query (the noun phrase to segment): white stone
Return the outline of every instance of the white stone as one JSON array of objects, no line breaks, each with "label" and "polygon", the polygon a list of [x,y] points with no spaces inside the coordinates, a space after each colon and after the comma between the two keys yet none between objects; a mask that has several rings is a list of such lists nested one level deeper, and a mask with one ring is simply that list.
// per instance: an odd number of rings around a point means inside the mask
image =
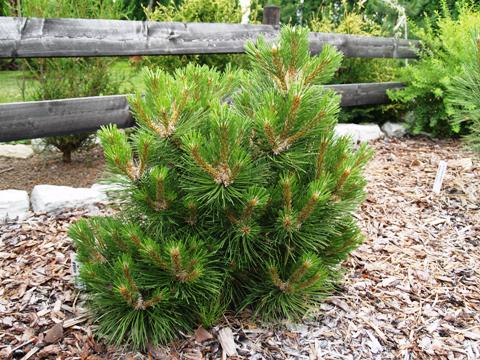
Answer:
[{"label": "white stone", "polygon": [[400,123],[386,122],[387,123],[383,124],[381,128],[384,133],[389,137],[402,137],[406,135],[406,129],[404,125],[405,124]]},{"label": "white stone", "polygon": [[107,201],[107,197],[104,192],[90,188],[74,188],[65,186],[43,185],[36,185],[33,190],[31,196],[31,202],[33,211],[36,212],[59,213],[65,209],[72,208],[87,208],[92,206],[97,203],[101,203]]},{"label": "white stone", "polygon": [[45,144],[43,140],[44,139],[32,139],[31,142],[31,146],[33,151],[38,154],[43,152],[45,149]]},{"label": "white stone", "polygon": [[29,199],[27,191],[19,190],[10,189],[6,190],[0,190],[0,223],[15,220],[24,220],[28,216],[29,208]]},{"label": "white stone", "polygon": [[55,146],[51,145],[47,145],[44,138],[38,138],[36,139],[32,139],[31,141],[31,145],[33,150],[36,154],[49,153],[58,153],[60,152]]},{"label": "white stone", "polygon": [[47,152],[51,152],[55,150],[56,149],[52,146],[48,146],[43,138],[38,138],[40,139],[32,139],[31,142],[31,146],[34,152],[38,154],[44,153]]},{"label": "white stone", "polygon": [[124,188],[125,187],[120,184],[106,184],[96,183],[91,186],[91,189],[97,190],[102,192],[107,193],[113,191],[118,191],[124,189]]},{"label": "white stone", "polygon": [[115,196],[115,193],[120,192],[118,191],[124,190],[124,186],[120,184],[102,184],[96,183],[91,186],[91,189],[98,191],[105,195],[106,199],[112,200],[111,198]]},{"label": "white stone", "polygon": [[379,126],[375,124],[337,124],[335,128],[335,132],[336,136],[350,136],[355,143],[379,139],[384,136],[384,135]]},{"label": "white stone", "polygon": [[20,144],[0,144],[0,157],[6,157],[13,158],[26,159],[32,156],[34,152],[33,151],[32,147],[30,145]]}]

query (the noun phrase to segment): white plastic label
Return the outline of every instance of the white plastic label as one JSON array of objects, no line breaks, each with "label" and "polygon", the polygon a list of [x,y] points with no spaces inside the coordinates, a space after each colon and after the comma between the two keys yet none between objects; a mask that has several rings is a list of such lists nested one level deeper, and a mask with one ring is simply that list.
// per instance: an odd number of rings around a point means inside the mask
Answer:
[{"label": "white plastic label", "polygon": [[77,256],[75,252],[70,253],[71,265],[71,272],[75,286],[76,288],[80,289],[84,289],[84,285],[80,282],[79,274],[80,276],[80,265],[77,260]]},{"label": "white plastic label", "polygon": [[437,194],[439,194],[441,189],[444,177],[446,173],[447,166],[446,162],[442,160],[439,164],[436,176],[433,187],[433,192]]}]

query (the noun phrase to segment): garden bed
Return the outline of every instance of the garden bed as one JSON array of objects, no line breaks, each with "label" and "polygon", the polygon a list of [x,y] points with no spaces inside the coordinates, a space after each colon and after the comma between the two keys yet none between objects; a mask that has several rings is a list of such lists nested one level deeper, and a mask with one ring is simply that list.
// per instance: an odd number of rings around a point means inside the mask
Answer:
[{"label": "garden bed", "polygon": [[[232,329],[239,359],[393,359],[428,358],[471,359],[480,358],[480,256],[478,252],[480,237],[480,169],[473,155],[464,151],[459,142],[421,139],[393,140],[385,139],[374,144],[376,155],[367,170],[369,196],[357,214],[366,238],[365,243],[353,253],[345,264],[346,278],[340,289],[319,308],[318,314],[298,324],[285,324],[277,328],[256,323],[246,315],[225,317],[221,325],[207,332],[201,331],[166,348],[149,349],[153,358],[222,359],[222,348],[217,339],[218,330],[227,327]],[[147,359],[145,355],[124,352],[95,341],[88,317],[81,309],[81,297],[72,282],[70,254],[74,251],[66,234],[67,227],[79,217],[87,215],[85,211],[75,211],[56,217],[38,215],[21,224],[0,226],[0,359],[13,353],[18,358],[100,359],[110,358]],[[448,160],[448,167],[441,194],[437,196],[431,191],[439,160]]]},{"label": "garden bed", "polygon": [[97,146],[88,151],[78,152],[73,154],[71,163],[66,163],[62,162],[62,155],[58,152],[47,152],[36,154],[29,158],[25,159],[21,159],[0,157],[0,190],[9,189],[25,190],[31,192],[34,186],[39,184],[60,185],[76,187],[89,187],[95,183],[101,178],[104,167],[104,162],[103,153],[101,147]]}]

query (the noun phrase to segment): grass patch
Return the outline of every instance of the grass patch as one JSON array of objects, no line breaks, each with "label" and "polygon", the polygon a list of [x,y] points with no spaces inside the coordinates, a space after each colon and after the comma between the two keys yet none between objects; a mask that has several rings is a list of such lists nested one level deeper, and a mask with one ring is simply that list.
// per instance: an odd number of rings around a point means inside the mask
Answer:
[{"label": "grass patch", "polygon": [[17,102],[23,101],[23,89],[27,89],[29,87],[34,86],[34,81],[25,77],[26,72],[20,71],[0,71],[0,103]]},{"label": "grass patch", "polygon": [[[33,79],[27,77],[29,72],[23,71],[0,71],[0,103],[18,102],[25,101],[24,96],[28,102],[28,94],[36,83]],[[140,89],[143,90],[144,86],[141,72],[134,67],[125,59],[121,59],[113,64],[110,70],[112,74],[113,80],[122,80],[119,93],[123,94],[132,93],[136,90]]]},{"label": "grass patch", "polygon": [[141,71],[130,64],[129,60],[123,59],[114,63],[111,68],[112,77],[114,80],[121,79],[122,83],[120,86],[120,93],[124,94],[131,93],[139,90],[143,92],[145,91],[145,89]]}]

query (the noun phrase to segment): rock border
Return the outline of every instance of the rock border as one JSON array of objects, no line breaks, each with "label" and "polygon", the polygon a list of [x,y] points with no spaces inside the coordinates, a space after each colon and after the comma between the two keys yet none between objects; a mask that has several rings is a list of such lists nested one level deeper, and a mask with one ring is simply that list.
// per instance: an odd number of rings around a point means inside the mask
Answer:
[{"label": "rock border", "polygon": [[0,190],[0,224],[23,221],[34,213],[58,214],[68,209],[83,208],[94,210],[100,204],[106,204],[108,200],[107,192],[118,190],[118,185],[113,185],[95,184],[88,188],[76,188],[72,187],[41,184],[34,187],[30,196],[28,195],[27,191],[10,189],[4,190]]},{"label": "rock border", "polygon": [[[337,123],[335,132],[339,135],[350,135],[354,141],[366,141],[378,139],[384,136],[391,137],[401,137],[406,135],[407,131],[404,123],[389,122],[384,123],[381,128],[376,124],[365,124]],[[30,145],[22,144],[16,144],[0,143],[0,158],[2,157],[22,159],[26,159],[30,157],[35,153],[42,153],[46,148],[41,139],[32,139]],[[95,143],[99,143],[98,137]],[[55,151],[55,149],[50,150]]]},{"label": "rock border", "polygon": [[[42,213],[57,214],[67,209],[80,208],[93,208],[97,204],[105,204],[108,200],[107,191],[118,190],[118,185],[113,185],[95,184],[88,188],[77,188],[66,186],[60,186],[41,184],[35,186],[32,191],[30,199],[26,191],[10,189],[6,190],[0,190],[0,224],[13,221],[22,221],[33,213]],[[355,143],[376,140],[385,136],[394,137],[404,136],[406,132],[404,125],[401,123],[386,122],[381,128],[376,124],[355,124],[341,123],[336,125],[335,132],[336,136],[341,136],[345,135],[350,136]],[[12,145],[8,144],[2,145],[0,143],[0,148],[3,147],[8,150],[8,154],[15,153],[14,147],[18,148],[20,153],[24,154],[27,152],[33,154],[32,145],[22,145],[24,144]],[[12,157],[21,158],[23,157],[11,155]],[[30,147],[30,151],[27,151],[26,147]]]}]

